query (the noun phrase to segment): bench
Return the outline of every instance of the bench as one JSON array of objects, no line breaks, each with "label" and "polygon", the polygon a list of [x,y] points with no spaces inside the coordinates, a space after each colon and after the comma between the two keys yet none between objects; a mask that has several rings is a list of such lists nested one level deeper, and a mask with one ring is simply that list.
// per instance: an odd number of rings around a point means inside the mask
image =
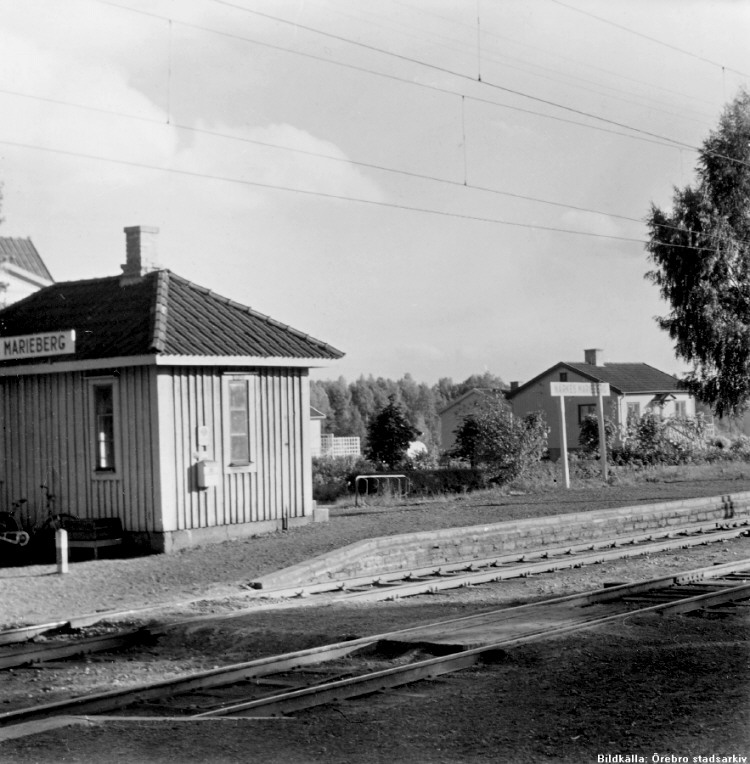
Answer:
[{"label": "bench", "polygon": [[120,518],[106,518],[66,520],[64,527],[68,534],[68,548],[77,548],[92,549],[94,553],[94,559],[98,559],[98,548],[118,546],[123,543],[124,532]]}]

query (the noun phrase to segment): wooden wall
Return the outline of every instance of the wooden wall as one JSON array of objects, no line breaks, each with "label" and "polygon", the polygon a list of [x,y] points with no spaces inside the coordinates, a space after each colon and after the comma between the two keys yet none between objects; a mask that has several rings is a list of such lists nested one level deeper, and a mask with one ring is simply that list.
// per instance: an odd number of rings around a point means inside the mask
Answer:
[{"label": "wooden wall", "polygon": [[[312,510],[311,465],[309,434],[309,386],[306,369],[273,368],[250,370],[224,370],[233,374],[252,374],[254,393],[252,423],[255,427],[254,472],[237,471],[228,467],[224,436],[225,416],[222,383],[224,373],[221,369],[186,367],[160,368],[158,372],[159,424],[159,444],[162,468],[161,502],[164,531],[201,528],[291,518],[310,514]],[[217,461],[221,474],[218,484],[204,489],[197,488],[196,464],[203,459]],[[199,446],[197,434],[199,426],[208,428],[207,446]]]},{"label": "wooden wall", "polygon": [[[90,377],[112,375],[112,371],[45,374],[0,378],[0,481],[0,510],[25,497],[31,522],[41,522],[47,514],[44,485],[56,498],[53,510],[85,517],[120,516],[127,531],[166,532],[298,517],[312,513],[312,489],[309,432],[309,388],[306,369],[221,370],[209,367],[140,367],[119,369],[116,388],[118,469],[115,475],[95,474],[91,440],[92,425],[88,386]],[[225,467],[223,372],[252,373],[254,383],[255,466],[251,473]],[[195,465],[201,459],[214,459],[222,468],[218,485],[199,490]],[[206,447],[199,446],[197,432],[200,425],[206,426],[210,438]]]},{"label": "wooden wall", "polygon": [[154,371],[147,368],[125,368],[115,375],[117,396],[115,403],[118,413],[117,446],[119,450],[117,474],[94,476],[91,434],[92,428],[89,400],[89,378],[94,377],[113,377],[112,371],[59,373],[0,378],[0,415],[2,419],[0,438],[0,502],[4,508],[20,498],[28,499],[21,517],[35,523],[41,523],[47,516],[48,505],[45,499],[47,492],[55,496],[53,511],[71,513],[81,517],[120,516],[126,529],[157,530],[156,515],[157,455],[152,447],[155,430],[152,419]]}]

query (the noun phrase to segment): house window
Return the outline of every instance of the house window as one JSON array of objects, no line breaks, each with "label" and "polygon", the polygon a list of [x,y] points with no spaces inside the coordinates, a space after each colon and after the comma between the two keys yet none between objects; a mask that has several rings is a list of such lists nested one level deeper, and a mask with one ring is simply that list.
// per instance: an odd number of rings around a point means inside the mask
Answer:
[{"label": "house window", "polygon": [[687,401],[675,401],[675,417],[683,419],[687,418]]},{"label": "house window", "polygon": [[567,382],[568,380],[568,373],[566,372],[560,372],[559,375],[559,381],[562,382]]},{"label": "house window", "polygon": [[250,460],[249,425],[248,395],[247,386],[244,381],[233,380],[229,382],[229,406],[230,428],[229,434],[230,442],[230,463],[236,466],[249,464]]},{"label": "house window", "polygon": [[115,474],[118,456],[117,444],[116,380],[109,378],[90,381],[90,394],[92,438],[92,461],[95,473],[104,474]]},{"label": "house window", "polygon": [[242,471],[252,471],[256,460],[254,436],[256,424],[255,417],[255,377],[251,375],[232,375],[226,378],[224,390],[225,408],[225,449],[227,466]]},{"label": "house window", "polygon": [[627,404],[627,421],[640,419],[641,415],[641,407],[639,402],[631,402]]},{"label": "house window", "polygon": [[596,404],[580,404],[578,407],[578,420],[579,426],[586,417],[592,415],[596,415]]}]

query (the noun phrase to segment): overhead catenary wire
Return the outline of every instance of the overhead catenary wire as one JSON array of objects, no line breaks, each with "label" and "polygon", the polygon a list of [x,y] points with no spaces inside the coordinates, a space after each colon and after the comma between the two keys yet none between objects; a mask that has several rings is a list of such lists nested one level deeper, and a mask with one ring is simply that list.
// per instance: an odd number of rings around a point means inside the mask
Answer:
[{"label": "overhead catenary wire", "polygon": [[[396,168],[339,157],[335,157],[318,152],[313,152],[273,143],[190,126],[177,124],[172,121],[168,112],[166,122],[176,129],[187,130],[232,140],[246,142],[281,150],[290,151],[333,161],[342,162],[353,165],[390,173],[395,173],[405,176],[449,185],[465,187],[474,190],[577,211],[617,219],[634,223],[643,224],[645,220],[612,212],[599,210],[513,192],[489,187],[468,184],[468,169],[465,155],[466,151],[466,137],[463,110],[463,106],[466,96],[461,93],[462,103],[462,117],[464,164],[464,179],[463,183],[451,179],[417,173]],[[30,98],[87,109],[123,117],[162,124],[159,120],[136,116],[99,107],[93,107],[62,100],[35,96],[17,91],[3,90],[7,94]],[[170,38],[169,76],[171,80],[171,36],[172,22],[192,27],[197,26],[149,12],[145,12],[105,0],[96,0],[107,5],[161,19],[169,22]],[[599,237],[629,240],[636,240],[625,237],[620,237],[581,231],[569,231],[583,235],[594,235]],[[678,226],[665,225],[664,228],[694,233]],[[228,34],[203,27],[197,27],[205,31],[218,34]],[[550,225],[550,230],[557,230],[568,233],[569,229],[557,229]],[[505,221],[497,220],[496,222],[511,225],[512,221]],[[429,210],[422,208],[413,208],[417,211],[429,212]],[[328,63],[337,63],[325,59]],[[492,105],[499,105],[491,101]],[[624,137],[634,137],[628,135]],[[252,40],[248,42],[257,42]]]},{"label": "overhead catenary wire", "polygon": [[[461,93],[453,89],[415,81],[409,78],[377,71],[363,66],[339,61],[323,56],[312,54],[233,33],[183,21],[152,12],[133,8],[111,0],[91,0],[95,2],[153,18],[174,22],[187,28],[203,31],[241,41],[269,49],[279,51],[401,83],[457,97],[464,95],[468,100],[563,123],[664,146],[675,149],[685,149],[697,152],[703,150],[698,147],[669,137],[647,132],[635,127],[591,115],[595,118],[618,126],[633,132],[625,133],[598,125],[581,122],[550,114]],[[750,166],[747,162],[715,152],[706,152],[713,156],[744,165]],[[475,82],[473,78],[446,70],[450,74]],[[387,55],[397,55],[381,49],[375,49]],[[579,110],[579,114],[589,117],[588,113]],[[503,89],[490,83],[491,88]],[[212,2],[224,2],[224,0],[208,0]],[[295,25],[287,19],[286,23]],[[544,99],[535,99],[545,103]],[[505,88],[510,93],[515,92]],[[242,10],[242,6],[235,6]]]},{"label": "overhead catenary wire", "polygon": [[[687,93],[664,87],[654,82],[649,82],[618,72],[600,67],[573,57],[564,55],[558,52],[554,54],[558,59],[620,79],[676,96],[683,100],[687,99],[701,102],[708,105],[713,105],[712,101]],[[402,0],[390,0],[393,4],[407,9],[415,13],[431,16],[449,24],[453,27],[458,26],[473,31],[473,26],[465,22],[461,22],[442,15],[431,9],[414,6]],[[486,37],[494,38],[505,43],[509,42],[517,46],[528,49],[536,53],[549,54],[548,50],[514,38],[483,30],[482,34]]]},{"label": "overhead catenary wire", "polygon": [[[704,125],[710,117],[705,112],[699,116],[688,116],[684,110],[679,113],[663,108],[663,102],[644,94],[636,94],[622,90],[617,87],[567,73],[563,74],[558,68],[552,68],[510,55],[506,52],[493,55],[487,46],[482,46],[482,61],[502,65],[506,70],[511,69],[523,72],[537,78],[552,81],[629,104],[646,105],[649,110]],[[594,69],[605,73],[609,76],[619,77],[640,85],[645,85],[678,96],[683,104],[686,99],[698,101],[714,106],[713,102],[639,80],[621,75],[615,72],[603,69],[570,57],[554,54],[556,58],[574,63],[575,65]],[[426,14],[454,26],[458,26],[474,32],[474,25],[463,23],[423,8],[417,8],[397,0],[390,0],[397,5],[417,13]],[[462,42],[456,39],[425,31],[424,35],[444,41],[448,40],[450,44],[438,42],[441,47],[451,50],[469,53],[478,43]],[[510,43],[547,55],[550,51],[524,43],[517,39],[495,34],[482,28],[481,33],[482,37]],[[362,17],[343,12],[338,9],[327,9],[333,13],[362,21]],[[368,25],[373,23],[367,20]]]},{"label": "overhead catenary wire", "polygon": [[[697,147],[682,141],[664,136],[580,109],[504,86],[484,80],[477,80],[473,77],[464,73],[397,53],[309,26],[243,6],[229,0],[209,0],[210,2],[268,19],[332,39],[418,65],[471,82],[477,82],[481,85],[547,105],[554,108],[569,112],[651,137],[666,141],[676,147],[690,148],[698,151]],[[714,155],[737,163],[750,166],[750,164],[734,158],[710,152]],[[107,0],[96,1],[116,5]]]},{"label": "overhead catenary wire", "polygon": [[595,14],[568,4],[559,0],[550,0],[548,1],[574,12],[581,14],[594,19],[600,22],[622,30],[628,33],[674,51],[711,65],[718,68],[723,71],[729,71],[746,79],[750,78],[750,74],[738,70],[694,53],[678,46],[668,43]]},{"label": "overhead catenary wire", "polygon": [[[506,197],[634,223],[643,224],[643,219],[612,212],[582,206],[486,186],[468,183],[468,167],[466,157],[466,135],[462,102],[462,132],[464,177],[463,181],[391,167],[289,146],[277,143],[179,123],[167,119],[167,125],[173,129],[284,151],[377,171],[395,174],[414,179],[438,183]],[[159,126],[165,126],[163,120],[120,112],[104,108],[80,104],[66,100],[32,95],[4,89],[0,89],[0,93],[76,108],[152,124]],[[693,233],[697,232],[676,226],[665,225],[662,227]]]},{"label": "overhead catenary wire", "polygon": [[104,162],[140,169],[169,173],[199,179],[206,179],[265,189],[281,191],[303,195],[406,211],[526,229],[634,243],[645,245],[657,243],[694,251],[711,252],[718,251],[707,247],[651,240],[541,225],[448,211],[330,193],[232,177],[171,167],[164,167],[143,162],[113,158],[84,152],[61,149],[0,139],[0,145],[28,150],[33,150],[71,157]]}]

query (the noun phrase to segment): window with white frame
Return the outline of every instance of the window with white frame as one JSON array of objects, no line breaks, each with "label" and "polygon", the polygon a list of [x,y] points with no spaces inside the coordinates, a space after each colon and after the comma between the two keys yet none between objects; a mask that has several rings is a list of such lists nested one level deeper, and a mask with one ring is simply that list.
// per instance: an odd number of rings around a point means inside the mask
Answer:
[{"label": "window with white frame", "polygon": [[91,451],[93,467],[95,474],[106,476],[114,474],[117,469],[117,461],[119,457],[117,441],[118,428],[117,415],[117,380],[113,377],[89,379],[89,391],[91,420]]},{"label": "window with white frame", "polygon": [[677,400],[675,403],[675,416],[678,418],[683,419],[687,418],[687,402],[683,400],[684,401]]},{"label": "window with white frame", "polygon": [[256,453],[255,433],[257,424],[255,413],[255,375],[237,375],[227,375],[224,380],[223,393],[224,393],[225,457],[226,466],[238,471],[255,471]]}]

